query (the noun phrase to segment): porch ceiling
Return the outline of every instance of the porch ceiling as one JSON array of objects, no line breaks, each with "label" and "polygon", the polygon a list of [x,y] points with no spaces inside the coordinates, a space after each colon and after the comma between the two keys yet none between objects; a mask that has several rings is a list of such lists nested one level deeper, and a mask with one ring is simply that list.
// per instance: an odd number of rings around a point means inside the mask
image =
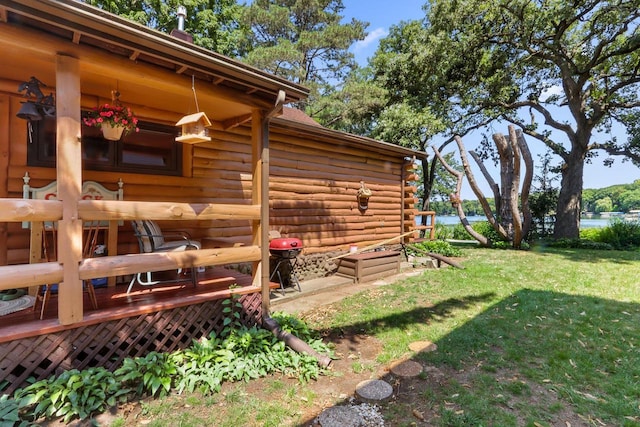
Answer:
[{"label": "porch ceiling", "polygon": [[[204,111],[215,121],[230,122],[256,108],[269,109],[274,103],[280,89],[287,94],[286,102],[295,102],[307,97],[308,89],[220,55],[77,1],[43,0],[0,1],[0,26],[7,73],[18,81],[23,81],[31,77],[24,75],[24,70],[35,69],[51,70],[49,75],[36,75],[40,80],[52,86],[55,82],[55,55],[63,53],[80,59],[82,93],[96,96],[96,104],[110,98],[111,89],[119,89],[123,103],[134,103],[150,110],[164,110],[183,114],[197,112],[192,89],[192,76],[194,76],[199,110]],[[25,41],[25,30],[34,37]],[[137,114],[144,116],[144,112],[136,110]]]}]

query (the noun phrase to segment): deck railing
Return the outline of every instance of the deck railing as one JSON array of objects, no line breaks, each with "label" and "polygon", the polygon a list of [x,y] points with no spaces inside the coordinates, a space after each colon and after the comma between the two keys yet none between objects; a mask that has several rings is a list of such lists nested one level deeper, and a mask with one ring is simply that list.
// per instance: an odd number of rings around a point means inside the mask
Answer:
[{"label": "deck railing", "polygon": [[419,211],[415,213],[417,217],[427,218],[426,225],[415,225],[414,230],[420,232],[419,238],[427,239],[427,231],[429,235],[428,240],[435,240],[435,235],[436,211]]},{"label": "deck railing", "polygon": [[[111,276],[119,276],[148,271],[160,271],[174,269],[257,261],[261,261],[261,248],[257,244],[242,247],[207,249],[193,251],[120,255],[81,259],[78,264],[67,268],[77,268],[77,278],[85,280]],[[140,219],[165,220],[203,220],[235,218],[260,221],[261,205],[211,204],[197,204],[166,202],[91,200],[80,200],[78,203],[79,223],[98,220],[114,221]],[[45,262],[41,263],[0,266],[0,290],[36,286],[49,283],[61,283],[64,287],[65,269],[61,262]],[[25,222],[62,221],[62,202],[55,200],[45,200],[6,198],[0,198],[0,222]],[[58,233],[59,247],[82,247],[82,241],[75,242],[63,233]]]}]

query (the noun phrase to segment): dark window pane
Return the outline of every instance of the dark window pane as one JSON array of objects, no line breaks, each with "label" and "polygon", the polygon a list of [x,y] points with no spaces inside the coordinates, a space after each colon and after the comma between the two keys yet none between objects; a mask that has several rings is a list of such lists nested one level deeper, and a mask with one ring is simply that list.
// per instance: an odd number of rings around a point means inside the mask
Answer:
[{"label": "dark window pane", "polygon": [[[83,166],[90,170],[120,171],[125,172],[170,175],[182,176],[182,148],[180,143],[174,142],[178,132],[176,127],[145,122],[139,122],[140,131],[123,136],[120,141],[108,141],[103,138],[100,129],[82,126],[82,150]],[[28,164],[34,166],[55,167],[55,118],[46,117],[42,120],[32,123],[32,134],[28,149]]]}]

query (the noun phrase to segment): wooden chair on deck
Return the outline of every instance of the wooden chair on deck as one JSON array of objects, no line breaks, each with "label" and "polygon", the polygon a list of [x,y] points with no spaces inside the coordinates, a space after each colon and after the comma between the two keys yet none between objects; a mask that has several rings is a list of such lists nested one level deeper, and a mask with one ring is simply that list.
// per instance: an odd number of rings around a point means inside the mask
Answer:
[{"label": "wooden chair on deck", "polygon": [[[57,230],[55,222],[50,224],[45,224],[42,234],[42,248],[45,261],[52,262],[57,260]],[[97,245],[98,237],[100,230],[100,225],[98,221],[85,224],[83,232],[83,250],[82,255],[83,259],[94,256]],[[55,284],[46,284],[38,286],[36,295],[36,301],[32,310],[37,310],[38,300],[41,300],[40,319],[43,319],[47,304],[51,298],[52,288]],[[82,282],[84,288],[88,293],[94,310],[98,308],[98,304],[93,284],[91,280],[87,280]]]},{"label": "wooden chair on deck", "polygon": [[[157,223],[151,220],[133,220],[132,223],[134,234],[138,240],[140,253],[171,252],[176,252],[201,249],[201,243],[191,239],[188,233],[181,231],[172,231],[169,233],[163,233]],[[150,286],[162,283],[163,281],[153,280],[150,272],[135,274],[130,283],[126,293],[129,293],[136,282],[143,286]],[[194,285],[197,285],[197,268],[191,268],[191,279]],[[174,240],[165,240],[167,239],[176,239]],[[182,271],[179,268],[178,272]]]}]

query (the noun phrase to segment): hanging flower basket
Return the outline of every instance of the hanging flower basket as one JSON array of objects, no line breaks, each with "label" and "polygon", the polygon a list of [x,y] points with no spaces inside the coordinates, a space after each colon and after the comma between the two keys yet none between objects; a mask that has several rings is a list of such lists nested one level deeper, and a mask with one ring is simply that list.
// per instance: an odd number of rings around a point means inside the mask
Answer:
[{"label": "hanging flower basket", "polygon": [[100,128],[105,139],[115,141],[119,140],[123,134],[127,134],[131,132],[137,132],[140,130],[137,128],[138,120],[129,107],[125,107],[117,104],[103,104],[98,107],[87,117],[83,119],[84,124],[90,127]]},{"label": "hanging flower basket", "polygon": [[125,131],[125,127],[118,125],[112,125],[107,123],[103,123],[101,127],[102,132],[105,139],[112,141],[117,141],[121,138],[124,131]]}]

